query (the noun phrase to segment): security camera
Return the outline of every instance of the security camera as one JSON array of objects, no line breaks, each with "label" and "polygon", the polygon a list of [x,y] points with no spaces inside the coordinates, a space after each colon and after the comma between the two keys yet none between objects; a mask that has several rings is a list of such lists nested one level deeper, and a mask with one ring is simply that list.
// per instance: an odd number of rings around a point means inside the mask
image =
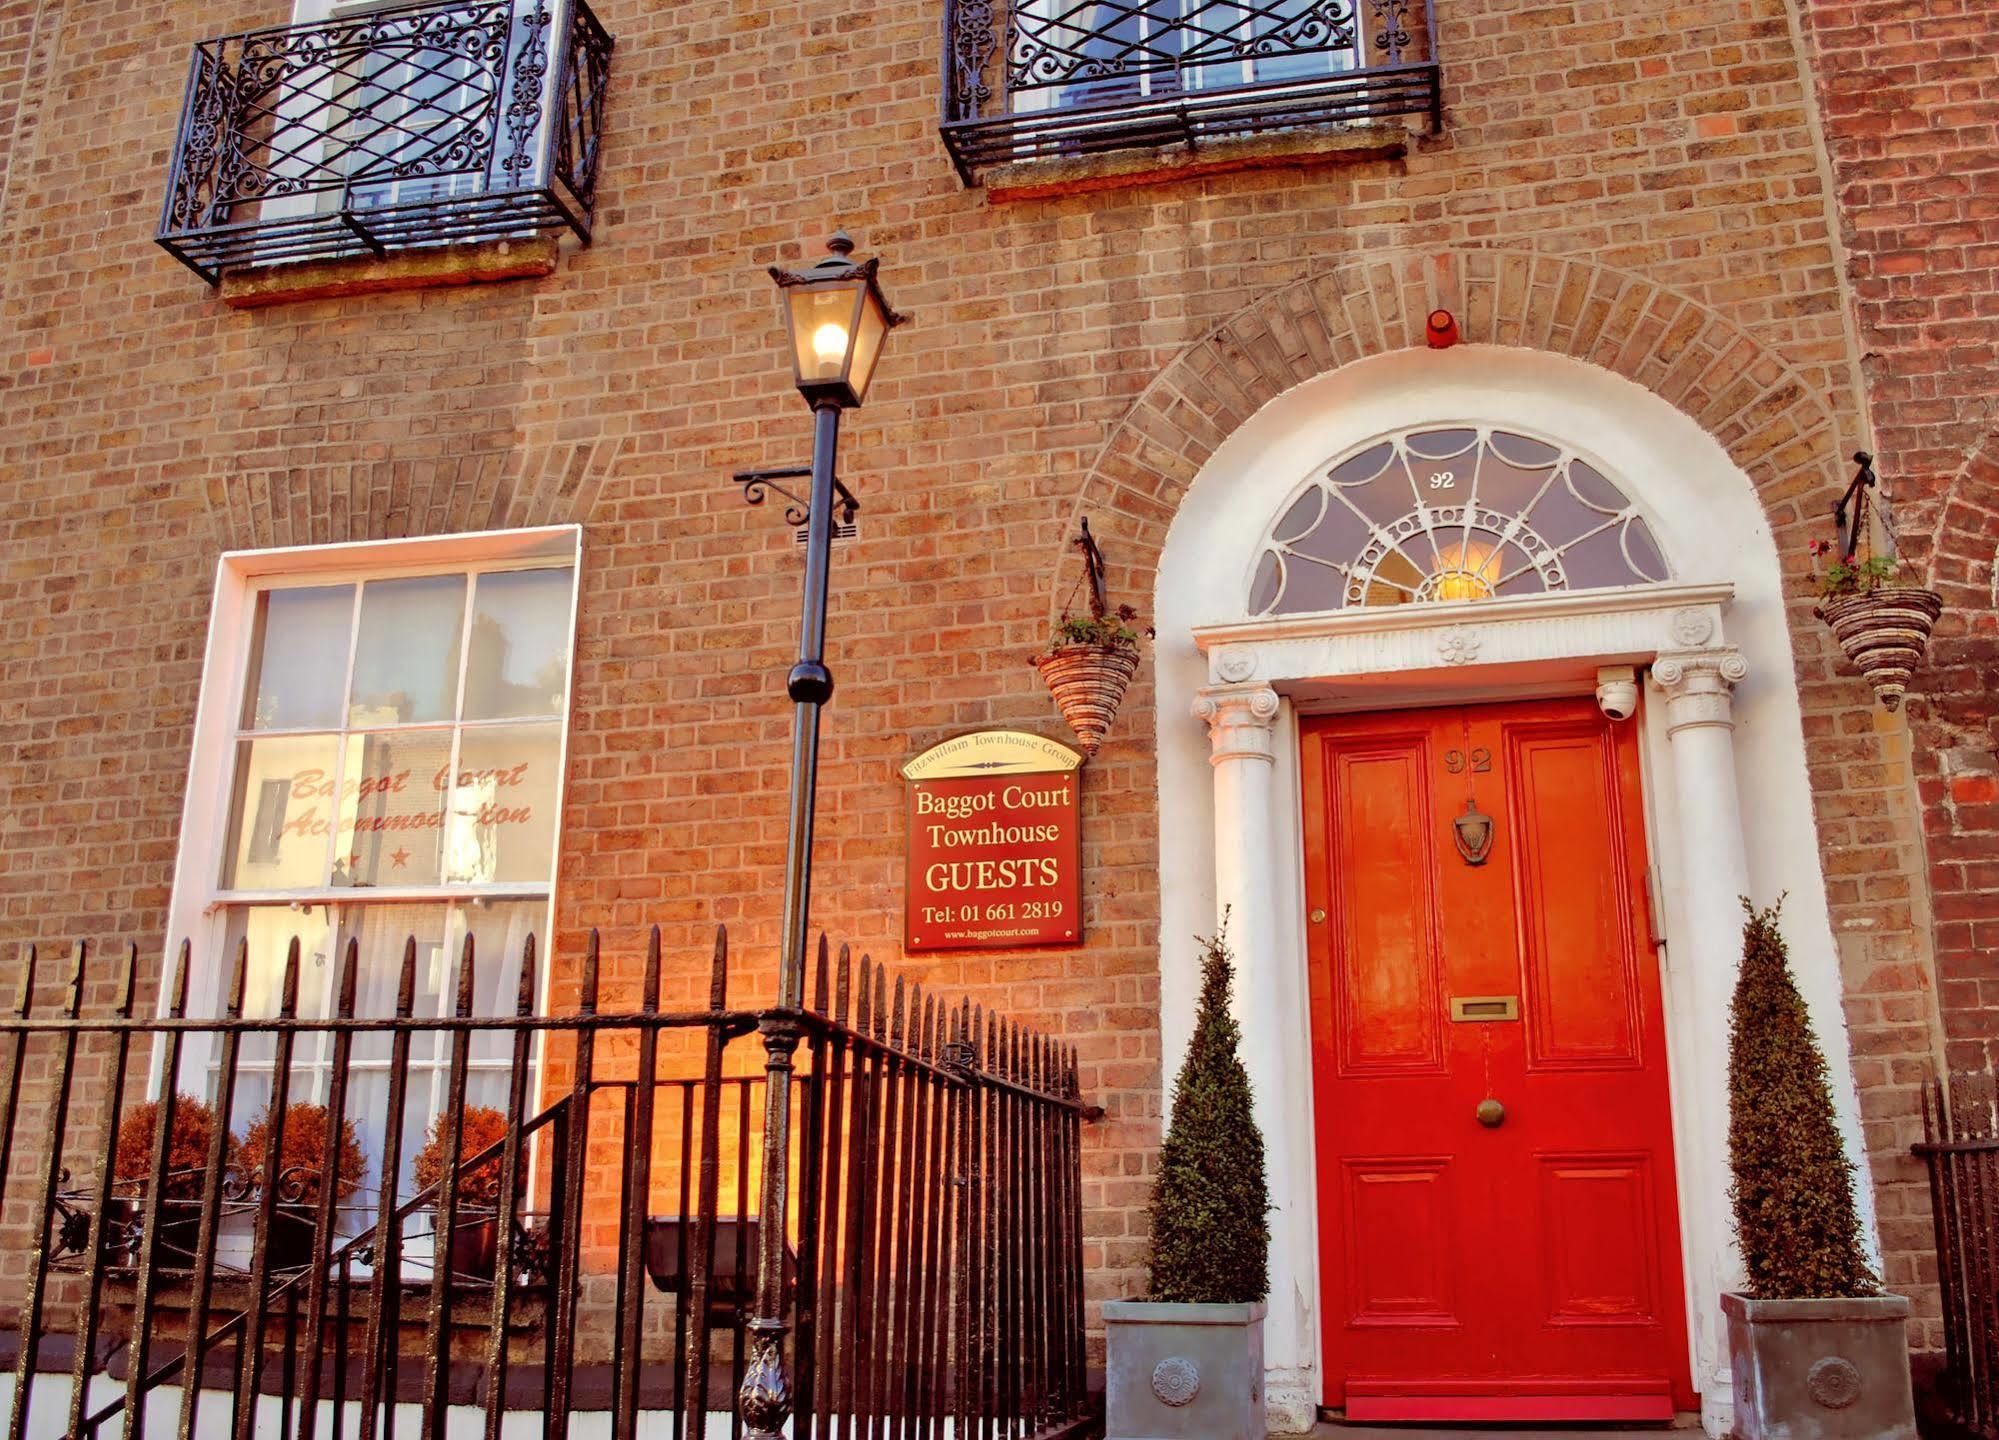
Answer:
[{"label": "security camera", "polygon": [[1639,695],[1635,668],[1628,666],[1607,666],[1599,668],[1597,675],[1596,698],[1602,712],[1613,721],[1624,721],[1632,717],[1637,707]]}]

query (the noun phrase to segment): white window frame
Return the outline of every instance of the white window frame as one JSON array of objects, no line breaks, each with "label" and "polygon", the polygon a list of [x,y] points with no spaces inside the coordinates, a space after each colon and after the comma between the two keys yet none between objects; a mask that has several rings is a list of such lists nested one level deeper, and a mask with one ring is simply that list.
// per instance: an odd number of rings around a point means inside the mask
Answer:
[{"label": "white window frame", "polygon": [[[538,933],[538,954],[547,956],[562,845],[570,737],[573,725],[575,638],[581,587],[581,527],[572,525],[389,540],[226,552],[218,561],[184,801],[163,964],[169,976],[181,941],[190,944],[189,1012],[196,1015],[219,1015],[230,958],[223,953],[231,907],[249,905],[448,903],[479,898],[543,901],[547,917]],[[238,735],[249,683],[258,594],[267,589],[424,575],[566,565],[573,570],[566,630],[569,682],[559,723],[552,843],[547,878],[521,882],[360,887],[329,886],[283,891],[233,892],[222,887],[224,851],[229,842]],[[208,1036],[191,1033],[181,1072],[183,1086],[208,1068]],[[536,978],[536,1012],[547,1004],[550,968],[543,962]],[[164,1014],[170,998],[163,983],[159,1006]],[[533,1068],[541,1069],[538,1045]]]}]

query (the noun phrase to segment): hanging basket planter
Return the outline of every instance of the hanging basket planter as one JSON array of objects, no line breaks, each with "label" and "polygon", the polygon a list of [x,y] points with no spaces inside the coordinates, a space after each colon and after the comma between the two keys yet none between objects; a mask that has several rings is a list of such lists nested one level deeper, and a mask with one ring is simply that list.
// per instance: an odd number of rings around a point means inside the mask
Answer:
[{"label": "hanging basket planter", "polygon": [[1088,643],[1058,644],[1034,663],[1085,756],[1094,758],[1117,713],[1125,694],[1137,672],[1140,652],[1134,647]]},{"label": "hanging basket planter", "polygon": [[1105,558],[1090,530],[1087,518],[1082,518],[1078,536],[1071,542],[1082,555],[1083,571],[1076,588],[1088,587],[1089,612],[1079,618],[1066,605],[1046,651],[1032,660],[1087,759],[1095,757],[1136,674],[1140,659],[1138,615],[1129,605],[1110,606],[1107,599]]},{"label": "hanging basket planter", "polygon": [[1821,596],[1813,613],[1829,627],[1842,650],[1872,686],[1882,706],[1891,712],[1899,709],[1913,672],[1921,664],[1944,605],[1941,595],[1927,588],[1897,583],[1906,571],[1896,552],[1893,529],[1869,452],[1859,450],[1852,457],[1858,469],[1833,510],[1836,540],[1813,539],[1808,547]]},{"label": "hanging basket planter", "polygon": [[1916,587],[1881,586],[1872,590],[1825,598],[1814,612],[1829,627],[1844,653],[1869,681],[1882,705],[1890,711],[1898,709],[1911,677],[1924,656],[1944,603],[1938,592]]}]

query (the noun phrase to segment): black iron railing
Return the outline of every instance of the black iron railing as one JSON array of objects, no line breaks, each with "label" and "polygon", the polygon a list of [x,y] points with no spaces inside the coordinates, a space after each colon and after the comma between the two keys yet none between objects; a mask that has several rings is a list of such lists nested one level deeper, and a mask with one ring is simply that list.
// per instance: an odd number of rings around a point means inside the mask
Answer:
[{"label": "black iron railing", "polygon": [[942,133],[955,165],[968,184],[991,165],[1166,145],[1189,145],[1320,125],[1412,114],[1428,116],[1432,131],[1441,125],[1441,96],[1433,0],[947,0],[944,37]]},{"label": "black iron railing", "polygon": [[[396,1401],[419,1406],[423,1436],[441,1435],[455,1406],[480,1410],[489,1437],[512,1409],[538,1412],[544,1436],[568,1436],[575,1415],[609,1412],[612,1435],[707,1436],[723,1414],[739,1436],[757,1269],[766,1091],[755,1034],[781,1012],[730,1009],[726,936],[718,935],[703,1008],[664,1010],[658,931],[641,963],[636,1009],[601,1010],[599,951],[592,935],[575,1013],[537,1017],[534,942],[522,956],[515,1014],[474,1015],[474,954],[465,944],[450,1017],[416,1017],[417,947],[404,947],[395,1017],[356,1017],[358,946],[347,945],[330,1016],[298,1015],[299,946],[284,957],[276,1016],[244,1017],[248,949],[238,948],[221,1016],[189,1016],[189,951],[183,946],[158,1017],[134,1016],[135,952],[101,978],[75,949],[58,1014],[34,1014],[32,952],[0,1031],[0,1208],[30,1221],[0,1246],[29,1258],[24,1291],[0,1295],[0,1315],[15,1310],[10,1437],[64,1416],[69,1436],[207,1433],[225,1416],[232,1436],[392,1435]],[[821,943],[808,1004],[781,1017],[804,1031],[783,1134],[792,1177],[783,1215],[793,1436],[1066,1437],[1091,1423],[1084,1363],[1079,1143],[1084,1119],[1072,1052],[965,1004],[947,1005]],[[363,1177],[350,1154],[358,1046],[386,1058],[387,1091],[365,1118],[383,1127]],[[485,1144],[467,1095],[474,1048],[507,1052],[504,1123]],[[268,1055],[265,1124],[249,1140],[237,1133],[249,1050]],[[433,1044],[446,1080],[428,1126],[411,1080]],[[195,1104],[212,1116],[196,1163],[178,1164]],[[85,1014],[86,981],[115,980],[109,1013]],[[421,1130],[433,1140],[430,1183],[406,1169]],[[128,1094],[157,1096],[135,1147]],[[304,1045],[324,1037],[331,1059],[295,1073]],[[309,1144],[285,1137],[312,1106]]]},{"label": "black iron railing", "polygon": [[520,237],[565,229],[590,239],[612,38],[582,0],[434,0],[206,40],[195,47],[158,238],[161,245],[212,283],[233,267],[386,253],[411,247]]},{"label": "black iron railing", "polygon": [[1926,1087],[1924,1109],[1925,1141],[1913,1148],[1929,1169],[1946,1350],[1940,1396],[1954,1418],[1971,1432],[1999,1440],[1999,1082],[1999,1077],[1988,1071],[1935,1080]]}]

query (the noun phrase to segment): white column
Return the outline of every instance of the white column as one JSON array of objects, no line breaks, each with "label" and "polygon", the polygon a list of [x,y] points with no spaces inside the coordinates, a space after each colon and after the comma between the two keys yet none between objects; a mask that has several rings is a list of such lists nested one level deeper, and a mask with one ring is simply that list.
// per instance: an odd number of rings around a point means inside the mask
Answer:
[{"label": "white column", "polygon": [[1739,1284],[1741,1275],[1728,1198],[1728,1016],[1739,962],[1749,883],[1734,759],[1732,691],[1747,674],[1746,661],[1732,646],[1660,653],[1652,666],[1651,681],[1664,700],[1673,786],[1678,809],[1679,869],[1684,902],[1680,930],[1671,937],[1667,961],[1690,978],[1696,1041],[1691,1061],[1694,1145],[1678,1157],[1685,1171],[1694,1307],[1695,1383],[1702,1393],[1704,1426],[1710,1435],[1725,1435],[1732,1423],[1731,1378],[1718,1294]]},{"label": "white column", "polygon": [[1281,699],[1268,685],[1248,683],[1208,687],[1198,692],[1193,711],[1209,726],[1212,751],[1218,922],[1225,911],[1229,941],[1238,960],[1234,1007],[1244,1032],[1243,1058],[1253,1089],[1256,1119],[1263,1136],[1271,1191],[1271,1290],[1264,1334],[1268,1429],[1275,1434],[1301,1434],[1314,1426],[1319,1395],[1319,1362],[1314,1299],[1317,1293],[1313,1144],[1311,1132],[1308,1002],[1301,958],[1281,937],[1297,928],[1279,924],[1283,869],[1299,863],[1282,837],[1274,744]]}]

